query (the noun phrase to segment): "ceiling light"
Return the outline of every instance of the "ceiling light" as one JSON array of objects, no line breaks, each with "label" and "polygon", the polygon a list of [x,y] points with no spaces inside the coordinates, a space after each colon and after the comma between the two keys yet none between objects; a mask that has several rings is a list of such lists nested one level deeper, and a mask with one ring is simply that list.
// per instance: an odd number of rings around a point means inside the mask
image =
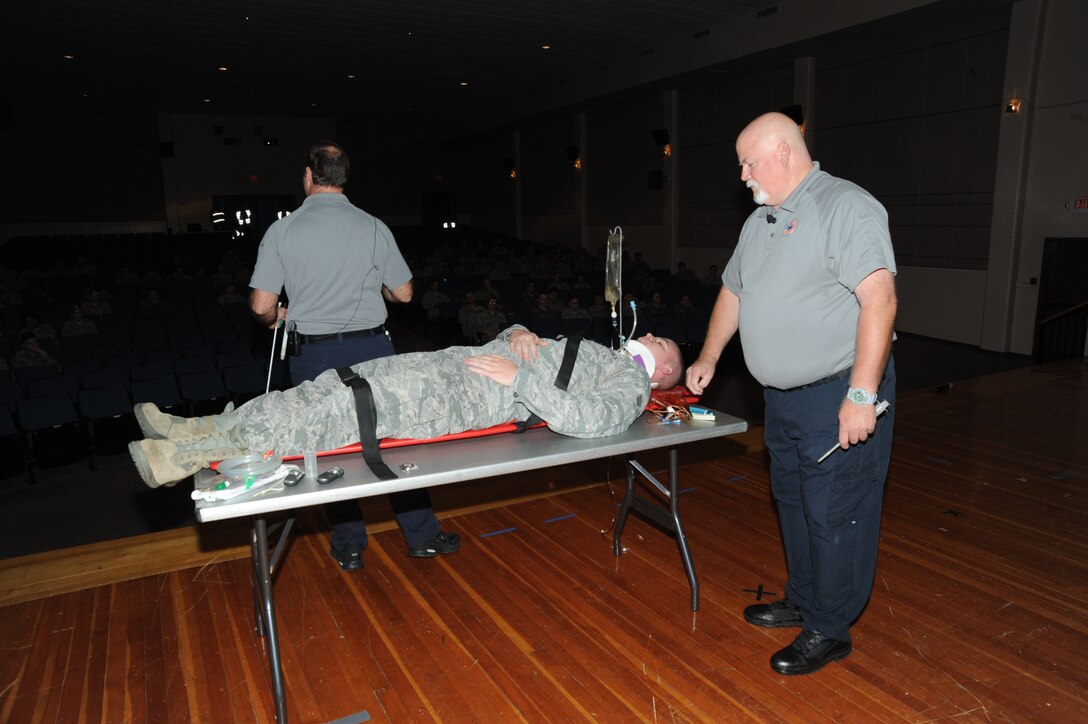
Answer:
[{"label": "ceiling light", "polygon": [[540,47],[545,50],[550,50],[552,46],[549,44],[545,44]]},{"label": "ceiling light", "polygon": [[216,69],[221,72],[225,72],[228,71],[228,67],[224,66],[220,66]]},{"label": "ceiling light", "polygon": [[64,54],[63,57],[64,59],[71,60],[75,58],[75,56],[71,54]]},{"label": "ceiling light", "polygon": [[204,98],[203,101],[205,103],[210,103],[211,101],[211,99],[209,98]]},{"label": "ceiling light", "polygon": [[465,87],[463,86],[467,86],[470,84],[466,81],[461,81],[460,84],[460,86]]},{"label": "ceiling light", "polygon": [[347,77],[349,79],[355,79],[357,75],[353,74],[348,74]]}]

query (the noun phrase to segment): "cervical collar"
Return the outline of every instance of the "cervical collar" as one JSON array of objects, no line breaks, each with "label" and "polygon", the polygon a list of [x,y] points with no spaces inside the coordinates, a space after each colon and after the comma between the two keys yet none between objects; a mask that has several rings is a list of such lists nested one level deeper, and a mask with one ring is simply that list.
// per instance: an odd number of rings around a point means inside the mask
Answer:
[{"label": "cervical collar", "polygon": [[645,369],[648,376],[652,377],[656,367],[656,363],[655,359],[646,346],[636,340],[633,339],[628,341],[624,347],[625,351],[634,361]]}]

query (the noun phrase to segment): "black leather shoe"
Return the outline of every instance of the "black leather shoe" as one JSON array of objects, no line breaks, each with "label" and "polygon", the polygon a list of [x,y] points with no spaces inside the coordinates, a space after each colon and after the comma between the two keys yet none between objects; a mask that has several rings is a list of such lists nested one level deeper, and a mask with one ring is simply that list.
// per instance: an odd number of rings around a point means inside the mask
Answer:
[{"label": "black leather shoe", "polygon": [[787,599],[782,599],[771,603],[750,605],[744,609],[744,617],[747,622],[754,625],[765,627],[800,627],[803,623],[799,607]]},{"label": "black leather shoe", "polygon": [[347,546],[340,548],[333,546],[330,549],[330,554],[338,563],[342,570],[348,572],[357,570],[363,568],[365,564],[362,553],[362,548],[358,546]]},{"label": "black leather shoe", "polygon": [[440,531],[436,536],[422,545],[417,547],[409,547],[408,554],[411,557],[422,558],[431,558],[441,554],[446,554],[455,552],[459,550],[461,543],[459,533]]},{"label": "black leather shoe", "polygon": [[783,675],[792,675],[812,673],[820,669],[829,663],[846,657],[851,653],[852,647],[851,643],[831,639],[821,632],[815,631],[802,631],[790,645],[774,654],[770,661],[772,669]]}]

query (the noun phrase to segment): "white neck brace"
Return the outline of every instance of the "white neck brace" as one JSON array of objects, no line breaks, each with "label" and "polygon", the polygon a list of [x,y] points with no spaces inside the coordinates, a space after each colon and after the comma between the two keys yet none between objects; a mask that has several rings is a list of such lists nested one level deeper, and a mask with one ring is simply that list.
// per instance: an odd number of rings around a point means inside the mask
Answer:
[{"label": "white neck brace", "polygon": [[652,377],[656,368],[656,360],[646,346],[634,339],[628,341],[624,347],[624,350],[634,361],[645,369],[648,376]]}]

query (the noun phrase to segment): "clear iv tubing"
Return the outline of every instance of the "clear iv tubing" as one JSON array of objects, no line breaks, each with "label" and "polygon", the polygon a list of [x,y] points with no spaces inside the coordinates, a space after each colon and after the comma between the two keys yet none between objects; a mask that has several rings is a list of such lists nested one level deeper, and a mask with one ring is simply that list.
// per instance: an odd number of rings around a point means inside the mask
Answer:
[{"label": "clear iv tubing", "polygon": [[[637,327],[637,305],[633,300],[629,303],[632,314],[632,327],[628,339],[635,339],[635,331]],[[620,336],[621,345],[621,349],[625,348],[627,344],[627,340]]]},{"label": "clear iv tubing", "polygon": [[606,251],[606,275],[604,295],[612,307],[611,319],[614,332],[622,347],[625,343],[625,339],[622,333],[622,320],[617,313],[622,311],[622,306],[617,309],[617,305],[622,303],[622,245],[623,237],[622,228],[618,226],[610,231]]}]

